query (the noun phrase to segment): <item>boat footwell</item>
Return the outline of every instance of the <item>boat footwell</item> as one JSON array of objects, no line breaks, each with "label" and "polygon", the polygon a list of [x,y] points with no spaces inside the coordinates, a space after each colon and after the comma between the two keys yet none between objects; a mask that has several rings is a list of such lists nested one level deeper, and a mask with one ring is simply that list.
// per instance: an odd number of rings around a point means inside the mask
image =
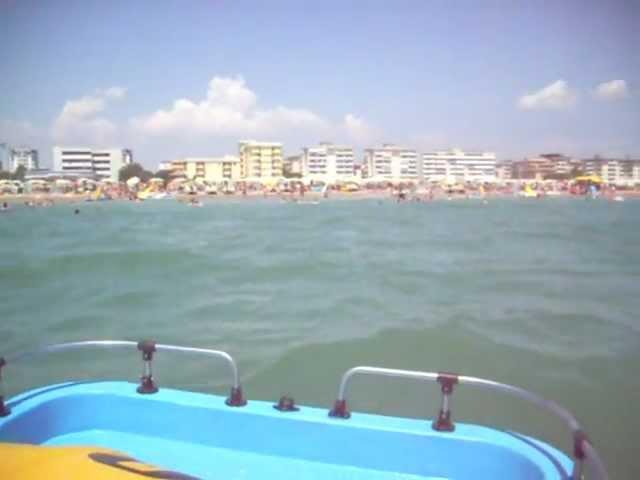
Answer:
[{"label": "boat footwell", "polygon": [[[8,401],[12,414],[0,419],[0,442],[7,442],[57,446],[92,446],[117,450],[140,461],[196,478],[237,479],[361,479],[491,479],[500,478],[545,479],[570,479],[573,461],[557,449],[540,441],[512,433],[475,425],[457,423],[453,432],[435,431],[429,421],[357,413],[353,411],[349,419],[330,417],[325,410],[303,406],[294,411],[279,411],[269,402],[253,401],[242,407],[230,407],[223,397],[163,388],[153,395],[141,395],[136,392],[137,385],[125,382],[92,382],[60,384],[26,392]],[[4,451],[0,443],[0,461]]]}]

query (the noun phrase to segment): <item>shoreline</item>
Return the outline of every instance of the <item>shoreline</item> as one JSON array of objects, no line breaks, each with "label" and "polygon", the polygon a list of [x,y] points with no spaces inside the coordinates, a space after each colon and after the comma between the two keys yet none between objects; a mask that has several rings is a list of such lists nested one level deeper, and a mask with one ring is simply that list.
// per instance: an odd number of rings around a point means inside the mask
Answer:
[{"label": "shoreline", "polygon": [[[239,200],[246,201],[279,200],[292,203],[297,202],[331,200],[366,200],[370,199],[398,201],[398,196],[386,190],[367,190],[356,192],[347,192],[331,191],[327,197],[320,193],[305,192],[304,196],[288,193],[277,193],[249,192],[245,195],[241,193],[210,195],[203,193],[193,195],[181,193],[173,196],[169,199],[182,203],[188,202],[192,200],[205,201]],[[26,194],[0,194],[0,204],[5,202],[10,205],[25,204],[29,203],[37,205],[42,202],[52,202],[56,204],[92,203],[95,201],[87,201],[89,197],[87,194],[71,194],[30,193]],[[458,194],[447,195],[446,193],[439,193],[430,197],[425,194],[407,194],[401,203],[441,201],[454,200],[486,200],[506,198],[511,199],[524,198],[517,195],[499,192],[486,192],[483,196]],[[538,198],[530,198],[530,200],[539,200],[559,198],[573,198],[580,199],[586,197],[582,195],[574,195],[567,192],[557,192],[550,195],[544,195]],[[616,193],[624,198],[640,198],[640,191],[620,191]],[[108,201],[114,201],[133,202],[126,197],[119,197]],[[602,199],[610,199],[602,195]],[[143,201],[154,201],[153,199]]]}]

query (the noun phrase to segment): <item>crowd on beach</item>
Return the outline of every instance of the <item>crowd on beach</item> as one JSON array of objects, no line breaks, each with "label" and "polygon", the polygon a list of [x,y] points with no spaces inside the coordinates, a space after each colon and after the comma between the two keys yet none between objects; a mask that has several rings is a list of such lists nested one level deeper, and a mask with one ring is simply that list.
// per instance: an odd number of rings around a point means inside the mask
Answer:
[{"label": "crowd on beach", "polygon": [[316,201],[327,198],[356,199],[370,198],[391,199],[397,202],[426,202],[435,200],[474,199],[486,200],[493,197],[511,197],[516,196],[538,198],[558,196],[580,196],[591,198],[598,196],[611,200],[640,195],[640,187],[621,190],[604,183],[560,181],[511,181],[499,183],[449,183],[383,182],[331,184],[320,182],[305,183],[297,178],[274,184],[264,184],[253,182],[226,183],[214,186],[196,182],[167,183],[159,181],[145,182],[64,182],[61,189],[55,183],[49,184],[42,183],[26,188],[0,189],[1,210],[8,210],[11,204],[22,204],[27,207],[49,207],[58,202],[71,202],[117,200],[136,202],[159,199],[173,199],[190,206],[202,206],[202,198],[276,198],[284,201],[297,202],[307,200]]}]

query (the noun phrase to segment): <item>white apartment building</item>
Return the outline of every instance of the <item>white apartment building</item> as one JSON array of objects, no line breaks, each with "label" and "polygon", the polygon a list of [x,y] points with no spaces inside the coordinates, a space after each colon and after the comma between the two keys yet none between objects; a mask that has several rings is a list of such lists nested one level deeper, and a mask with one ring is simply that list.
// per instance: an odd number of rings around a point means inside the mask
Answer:
[{"label": "white apartment building", "polygon": [[381,148],[375,148],[365,149],[365,163],[367,167],[368,177],[381,178],[391,180],[418,180],[417,153],[415,150],[405,148],[390,144],[384,144]]},{"label": "white apartment building", "polygon": [[496,175],[497,179],[502,180],[511,180],[513,177],[513,162],[509,160],[496,164]]},{"label": "white apartment building", "polygon": [[132,154],[131,150],[125,149],[94,149],[79,147],[61,147],[57,146],[53,148],[53,167],[55,171],[66,173],[81,175],[86,175],[118,181],[119,170],[126,165],[132,163]]},{"label": "white apartment building", "polygon": [[283,177],[283,149],[281,143],[267,142],[259,142],[251,140],[239,142],[239,153],[241,173],[242,178],[266,178]]},{"label": "white apartment building", "polygon": [[431,181],[447,181],[464,182],[468,181],[489,182],[496,182],[496,158],[494,153],[490,152],[467,152],[457,149],[452,150],[423,153],[421,164],[421,177],[426,180]]},{"label": "white apartment building", "polygon": [[216,183],[228,180],[237,181],[241,179],[240,170],[240,161],[236,156],[227,155],[223,157],[191,158],[186,158],[173,161],[169,164],[169,169],[172,177],[183,176],[189,179],[194,179],[198,178],[209,182]]},{"label": "white apartment building", "polygon": [[39,167],[38,150],[27,147],[19,147],[10,149],[10,163],[9,167],[10,171],[15,172],[19,166],[23,166],[27,170],[37,170]]},{"label": "white apartment building", "polygon": [[302,173],[304,177],[314,180],[322,180],[331,183],[341,179],[346,179],[354,177],[354,153],[352,147],[335,145],[330,143],[321,143],[317,146],[304,148],[302,158]]},{"label": "white apartment building", "polygon": [[610,159],[598,157],[590,159],[586,159],[582,161],[582,167],[585,173],[591,175],[599,175],[605,183],[613,185],[626,186],[630,186],[640,184],[640,160],[622,159]]}]

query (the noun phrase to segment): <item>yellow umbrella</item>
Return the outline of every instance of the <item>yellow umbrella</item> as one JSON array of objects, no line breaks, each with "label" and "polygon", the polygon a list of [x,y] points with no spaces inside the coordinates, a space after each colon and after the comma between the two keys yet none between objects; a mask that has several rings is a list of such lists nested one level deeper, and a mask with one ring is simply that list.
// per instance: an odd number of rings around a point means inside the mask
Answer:
[{"label": "yellow umbrella", "polygon": [[577,182],[586,182],[599,183],[603,183],[603,182],[602,178],[597,175],[584,175],[576,177],[573,180]]}]

